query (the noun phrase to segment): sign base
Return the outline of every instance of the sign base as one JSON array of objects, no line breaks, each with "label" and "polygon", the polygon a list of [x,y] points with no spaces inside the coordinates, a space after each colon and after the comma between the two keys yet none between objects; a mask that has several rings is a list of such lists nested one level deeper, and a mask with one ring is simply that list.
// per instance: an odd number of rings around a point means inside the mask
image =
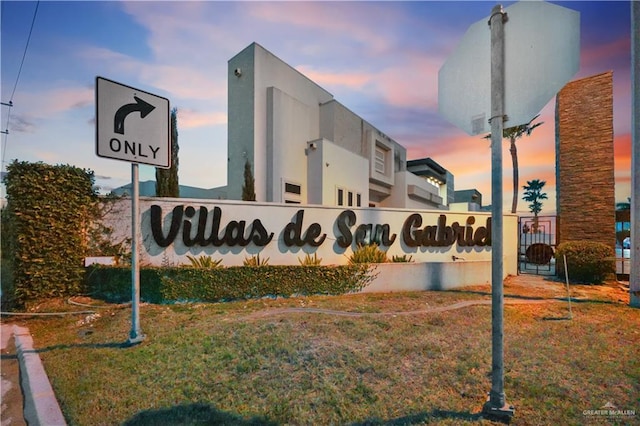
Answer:
[{"label": "sign base", "polygon": [[138,344],[145,340],[146,336],[143,334],[138,334],[134,336],[131,334],[129,338],[126,342],[126,346],[133,346]]},{"label": "sign base", "polygon": [[500,407],[496,407],[491,403],[489,395],[486,402],[483,407],[482,412],[482,416],[487,419],[502,422],[508,424],[515,415],[515,408],[505,402],[504,406]]}]

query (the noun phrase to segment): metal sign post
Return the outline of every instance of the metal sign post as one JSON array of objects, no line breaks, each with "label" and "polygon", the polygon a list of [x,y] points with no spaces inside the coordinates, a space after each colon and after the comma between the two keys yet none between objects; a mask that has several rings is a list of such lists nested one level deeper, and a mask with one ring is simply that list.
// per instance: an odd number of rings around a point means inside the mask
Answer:
[{"label": "metal sign post", "polygon": [[131,162],[132,197],[131,204],[131,223],[132,313],[132,324],[127,343],[133,345],[142,342],[145,338],[140,325],[140,281],[139,258],[140,222],[139,193],[139,163],[165,168],[170,168],[171,153],[169,115],[169,100],[165,98],[119,83],[100,77],[96,77],[96,154],[101,157]]},{"label": "metal sign post", "polygon": [[483,413],[495,417],[513,417],[515,409],[506,403],[504,387],[503,338],[504,333],[503,322],[504,299],[503,294],[503,184],[502,161],[502,142],[504,115],[504,24],[508,17],[499,4],[493,8],[489,23],[491,30],[491,158],[492,182],[492,318],[492,384],[488,400],[483,408]]},{"label": "metal sign post", "polygon": [[[507,418],[513,417],[514,409],[506,404],[504,392],[503,341],[503,274],[502,139],[504,123],[508,118],[509,127],[529,123],[579,69],[579,45],[580,37],[578,12],[542,1],[520,1],[503,10],[501,5],[495,6],[489,19],[490,31],[487,31],[485,18],[470,26],[456,49],[447,59],[439,71],[438,84],[438,107],[441,115],[471,136],[491,132],[492,204],[492,384],[488,400],[483,409],[488,416]],[[508,12],[509,20],[505,35],[504,23]]]},{"label": "metal sign post", "polygon": [[132,274],[132,325],[127,344],[132,345],[137,344],[144,340],[145,336],[142,332],[140,324],[140,282],[139,259],[139,253],[138,249],[139,245],[140,226],[139,195],[139,165],[133,162],[131,165],[132,191],[131,215],[132,221],[131,260]]}]

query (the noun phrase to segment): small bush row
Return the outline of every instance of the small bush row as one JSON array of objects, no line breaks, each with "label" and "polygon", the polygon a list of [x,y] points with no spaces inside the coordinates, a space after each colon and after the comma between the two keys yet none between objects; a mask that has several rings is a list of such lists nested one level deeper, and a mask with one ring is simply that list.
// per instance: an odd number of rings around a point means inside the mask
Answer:
[{"label": "small bush row", "polygon": [[[152,303],[159,303],[177,301],[194,301],[213,302],[274,296],[310,295],[315,294],[337,295],[362,290],[374,277],[371,267],[364,265],[317,266],[279,266],[208,268],[176,267],[155,267],[141,268],[140,273],[141,300]],[[131,268],[91,266],[86,275],[86,290],[91,296],[112,302],[119,303],[131,300]]]},{"label": "small bush row", "polygon": [[[408,263],[413,262],[412,257],[405,254],[400,256],[393,255],[391,259],[389,259],[386,252],[380,249],[376,243],[366,245],[359,245],[348,258],[349,264],[388,263],[386,262],[403,263]],[[190,266],[201,268],[214,268],[223,267],[221,259],[214,260],[210,257],[204,255],[197,257],[186,255],[190,262]],[[269,265],[269,258],[261,259],[259,254],[252,257],[245,258],[243,262],[243,266],[249,266],[253,267]],[[323,258],[319,258],[315,252],[314,255],[306,254],[305,258],[298,258],[299,264],[303,266],[319,266]]]}]

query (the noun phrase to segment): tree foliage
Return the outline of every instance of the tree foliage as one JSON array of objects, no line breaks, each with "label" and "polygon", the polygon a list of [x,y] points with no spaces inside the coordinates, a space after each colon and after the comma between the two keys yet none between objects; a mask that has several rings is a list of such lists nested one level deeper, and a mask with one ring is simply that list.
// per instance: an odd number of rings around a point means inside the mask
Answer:
[{"label": "tree foliage", "polygon": [[173,108],[171,111],[170,127],[171,133],[171,167],[168,169],[156,168],[156,195],[159,197],[179,197],[179,188],[178,171],[179,163],[178,156],[179,148],[178,141],[177,118],[177,109]]},{"label": "tree foliage", "polygon": [[[516,213],[518,200],[519,176],[519,169],[517,151],[516,141],[525,135],[529,137],[534,129],[543,124],[543,122],[532,124],[540,115],[537,115],[527,123],[503,129],[503,139],[509,139],[510,143],[510,152],[512,160],[513,180],[513,193],[511,213]],[[491,138],[491,133],[484,138],[489,139]]]},{"label": "tree foliage", "polygon": [[242,201],[256,201],[255,186],[255,182],[250,162],[246,159],[244,170],[244,182],[242,190]]},{"label": "tree foliage", "polygon": [[538,179],[533,179],[535,180],[527,181],[527,185],[523,186],[524,191],[523,200],[529,202],[529,210],[536,216],[541,212],[543,203],[539,200],[544,200],[548,199],[547,194],[542,192],[542,188],[546,185],[546,181],[542,181]]}]

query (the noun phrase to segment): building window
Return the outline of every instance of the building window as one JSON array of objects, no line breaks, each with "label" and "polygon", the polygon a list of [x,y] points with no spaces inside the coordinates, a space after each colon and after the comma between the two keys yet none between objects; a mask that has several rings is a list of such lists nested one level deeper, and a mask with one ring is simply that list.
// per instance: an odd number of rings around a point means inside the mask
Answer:
[{"label": "building window", "polygon": [[292,183],[285,182],[285,193],[295,194],[300,195],[301,193],[301,185],[292,184]]},{"label": "building window", "polygon": [[385,174],[385,161],[386,153],[384,149],[379,146],[376,146],[375,151],[375,171],[382,174]]},{"label": "building window", "polygon": [[344,204],[344,190],[341,188],[337,188],[337,205],[339,206],[343,206]]},{"label": "building window", "polygon": [[361,207],[362,203],[362,194],[355,191],[350,190],[340,187],[336,187],[336,205],[339,206],[357,207]]},{"label": "building window", "polygon": [[283,180],[283,202],[287,203],[296,204],[301,204],[302,200],[301,195],[301,186],[302,185]]}]

